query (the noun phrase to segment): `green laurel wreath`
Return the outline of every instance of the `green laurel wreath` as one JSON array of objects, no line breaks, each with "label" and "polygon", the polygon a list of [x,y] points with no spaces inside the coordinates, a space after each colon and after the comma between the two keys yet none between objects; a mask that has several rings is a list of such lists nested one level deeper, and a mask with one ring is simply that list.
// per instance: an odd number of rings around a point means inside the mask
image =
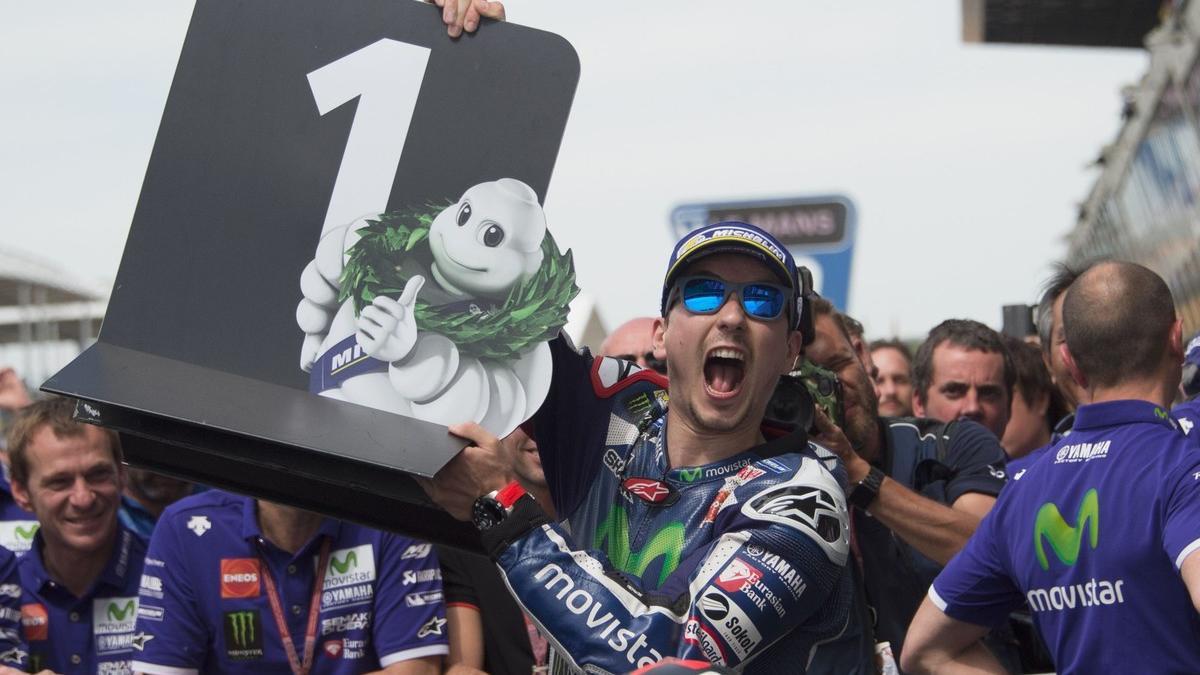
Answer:
[{"label": "green laurel wreath", "polygon": [[[462,355],[511,361],[530,346],[552,339],[566,322],[570,301],[578,294],[571,251],[562,254],[548,231],[542,242],[543,262],[534,275],[511,290],[504,304],[492,310],[477,314],[445,306],[430,305],[418,299],[413,307],[418,330],[440,333],[454,342]],[[400,260],[412,256],[429,268],[433,260],[427,241],[432,220],[446,207],[429,203],[425,209],[410,208],[384,213],[357,231],[361,237],[350,249],[340,280],[339,303],[352,298],[356,316],[379,295],[399,296],[408,280],[400,271]]]}]

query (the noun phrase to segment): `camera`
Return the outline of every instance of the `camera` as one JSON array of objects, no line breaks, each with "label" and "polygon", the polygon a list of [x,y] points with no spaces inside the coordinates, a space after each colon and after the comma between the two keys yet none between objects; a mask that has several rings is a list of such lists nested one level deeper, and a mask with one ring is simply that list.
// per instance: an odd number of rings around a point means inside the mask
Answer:
[{"label": "camera", "polygon": [[804,358],[799,368],[781,377],[767,407],[766,418],[792,424],[814,435],[819,433],[815,421],[815,410],[818,406],[838,426],[844,426],[841,383],[833,372],[818,366]]}]

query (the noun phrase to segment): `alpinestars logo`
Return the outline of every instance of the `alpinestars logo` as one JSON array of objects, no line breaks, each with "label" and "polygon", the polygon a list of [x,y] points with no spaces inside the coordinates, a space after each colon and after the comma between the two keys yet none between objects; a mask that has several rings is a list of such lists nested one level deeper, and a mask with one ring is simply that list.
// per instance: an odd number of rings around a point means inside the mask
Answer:
[{"label": "alpinestars logo", "polygon": [[1099,533],[1099,513],[1098,492],[1094,487],[1085,493],[1077,509],[1075,527],[1068,524],[1054,503],[1043,504],[1036,514],[1034,526],[1035,549],[1039,564],[1043,570],[1050,570],[1050,563],[1043,544],[1048,541],[1057,559],[1063,564],[1072,566],[1077,562],[1086,530],[1089,545],[1093,549],[1097,548]]},{"label": "alpinestars logo", "polygon": [[627,478],[622,484],[623,489],[649,503],[654,504],[663,504],[672,499],[672,490],[664,483],[660,481],[646,478]]},{"label": "alpinestars logo", "polygon": [[750,501],[749,508],[764,516],[773,516],[801,523],[816,533],[826,542],[834,543],[842,539],[842,525],[836,502],[831,495],[818,488],[795,486],[770,491]]}]

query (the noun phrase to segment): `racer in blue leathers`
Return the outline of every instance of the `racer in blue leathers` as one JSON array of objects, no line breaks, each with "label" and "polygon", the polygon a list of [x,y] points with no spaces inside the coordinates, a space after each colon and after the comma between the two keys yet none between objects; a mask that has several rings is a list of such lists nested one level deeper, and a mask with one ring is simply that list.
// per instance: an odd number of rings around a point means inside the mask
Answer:
[{"label": "racer in blue leathers", "polygon": [[[726,223],[706,228],[676,245],[664,290],[664,318],[655,323],[655,347],[666,347],[672,404],[668,406],[666,383],[657,375],[613,359],[593,359],[574,350],[564,337],[552,342],[554,377],[547,401],[531,422],[560,522],[552,523],[528,494],[505,504],[509,486],[494,495],[508,512],[497,524],[484,524],[483,541],[519,601],[543,629],[561,662],[594,672],[626,672],[670,656],[700,658],[762,672],[803,672],[816,649],[827,643],[845,644],[851,590],[845,569],[849,553],[847,513],[832,454],[797,435],[762,424],[763,413],[780,374],[788,371],[799,351],[797,281],[790,255],[770,236],[748,225]],[[463,518],[476,497],[498,489],[512,478],[511,462],[479,428],[465,424],[451,429],[477,442],[444,468],[429,488],[436,501]],[[678,285],[698,276],[718,291],[712,306],[680,303]],[[778,279],[787,282],[789,308],[784,316],[754,303]],[[822,666],[849,673],[859,666],[858,652],[848,647],[841,663],[832,655],[822,658]]]}]

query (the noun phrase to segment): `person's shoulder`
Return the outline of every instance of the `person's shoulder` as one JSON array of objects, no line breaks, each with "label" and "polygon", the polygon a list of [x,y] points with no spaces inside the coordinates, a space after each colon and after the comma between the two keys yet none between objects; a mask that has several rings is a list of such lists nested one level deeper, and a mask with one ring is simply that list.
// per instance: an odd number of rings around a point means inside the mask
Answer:
[{"label": "person's shoulder", "polygon": [[[741,468],[734,480],[744,481],[733,490],[739,507],[737,516],[768,525],[779,525],[801,538],[811,540],[836,564],[844,564],[848,553],[848,520],[844,489],[820,455],[832,452],[810,443],[803,451],[783,454],[754,461]],[[745,521],[733,525],[739,528]]]},{"label": "person's shoulder", "polygon": [[240,523],[247,498],[215,489],[212,489],[185,497],[168,506],[163,512],[156,527],[183,527],[202,528],[212,525],[215,520],[228,520],[232,522]]}]

